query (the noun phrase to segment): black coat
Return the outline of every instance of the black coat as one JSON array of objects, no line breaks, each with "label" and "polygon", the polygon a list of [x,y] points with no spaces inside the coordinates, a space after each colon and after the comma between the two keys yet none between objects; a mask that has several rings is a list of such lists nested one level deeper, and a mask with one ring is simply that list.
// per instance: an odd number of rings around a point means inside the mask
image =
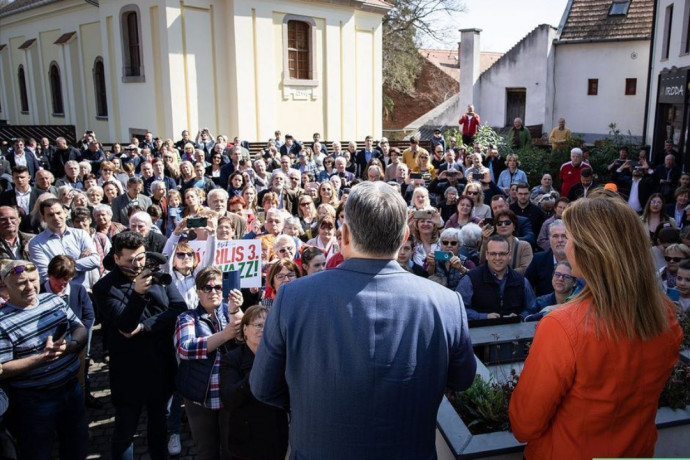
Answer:
[{"label": "black coat", "polygon": [[552,279],[555,268],[553,251],[549,249],[550,250],[535,254],[530,264],[526,270],[525,275],[535,292],[536,297],[548,294],[554,291],[552,283]]},{"label": "black coat", "polygon": [[283,409],[260,402],[251,393],[249,382],[249,377],[254,361],[254,354],[246,344],[242,344],[221,357],[220,384],[221,398],[225,407],[229,411],[228,436],[229,451],[232,455],[246,459],[260,459],[264,460],[275,459],[284,459],[287,451],[288,443],[288,421],[287,414]]},{"label": "black coat", "polygon": [[[173,340],[176,318],[182,312],[187,310],[186,303],[173,284],[168,286],[153,285],[144,297],[136,293],[132,282],[117,267],[93,286],[93,295],[97,309],[102,316],[104,333],[108,335],[110,357],[109,372],[113,404],[143,403],[149,401],[167,400],[173,391],[175,373],[177,368]],[[140,322],[144,325],[144,330],[129,338],[125,337],[121,332],[129,333],[135,330]]]}]

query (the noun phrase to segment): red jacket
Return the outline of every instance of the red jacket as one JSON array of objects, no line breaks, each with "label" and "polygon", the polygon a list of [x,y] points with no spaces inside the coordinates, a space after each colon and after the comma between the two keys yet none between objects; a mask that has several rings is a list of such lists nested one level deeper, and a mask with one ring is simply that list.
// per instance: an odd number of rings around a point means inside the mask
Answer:
[{"label": "red jacket", "polygon": [[463,126],[463,135],[472,136],[476,135],[479,126],[481,122],[478,114],[474,113],[474,116],[470,119],[467,114],[463,114],[460,118],[458,123]]}]

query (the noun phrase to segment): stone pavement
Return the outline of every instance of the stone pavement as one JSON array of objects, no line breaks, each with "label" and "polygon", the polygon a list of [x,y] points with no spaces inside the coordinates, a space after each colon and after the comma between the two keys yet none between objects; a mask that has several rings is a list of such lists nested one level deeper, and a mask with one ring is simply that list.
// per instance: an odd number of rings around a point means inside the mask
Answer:
[{"label": "stone pavement", "polygon": [[[92,355],[97,359],[91,363],[89,373],[91,380],[91,391],[104,406],[100,409],[87,409],[90,436],[89,459],[110,459],[110,441],[114,427],[114,409],[110,401],[110,395],[108,369],[108,365],[99,359],[102,355],[100,326],[96,326],[92,342]],[[134,442],[134,460],[149,460],[150,458],[147,452],[146,433],[146,418],[145,412],[141,419]],[[174,459],[189,460],[195,459],[195,447],[186,420],[183,414],[181,439],[182,451],[178,457],[170,457]]]}]

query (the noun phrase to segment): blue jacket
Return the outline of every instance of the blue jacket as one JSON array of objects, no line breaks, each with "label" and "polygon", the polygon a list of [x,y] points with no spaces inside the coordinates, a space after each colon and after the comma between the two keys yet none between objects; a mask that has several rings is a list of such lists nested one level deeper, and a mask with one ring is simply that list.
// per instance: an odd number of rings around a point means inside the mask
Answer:
[{"label": "blue jacket", "polygon": [[435,447],[436,414],[446,387],[457,389],[467,388],[474,379],[476,366],[462,301],[456,293],[403,270],[395,260],[348,259],[337,268],[299,279],[282,286],[267,318],[263,337],[250,377],[250,385],[256,398],[266,403],[291,409],[290,439],[291,459],[340,460],[431,460],[436,458]]}]

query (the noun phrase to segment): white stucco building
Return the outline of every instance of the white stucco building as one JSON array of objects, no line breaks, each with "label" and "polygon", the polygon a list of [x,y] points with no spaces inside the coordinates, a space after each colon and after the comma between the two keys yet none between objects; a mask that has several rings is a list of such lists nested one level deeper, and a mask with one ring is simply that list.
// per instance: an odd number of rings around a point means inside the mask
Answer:
[{"label": "white stucco building", "polygon": [[265,140],[277,129],[309,140],[313,132],[320,132],[323,139],[359,139],[382,131],[382,18],[391,7],[382,0],[185,0],[173,3],[156,0],[143,0],[132,4],[131,0],[16,0],[0,12],[0,119],[10,124],[75,124],[78,134],[89,128],[104,142],[122,141],[148,130],[163,137],[178,138],[181,131],[208,127],[211,131],[250,140]]},{"label": "white stucco building", "polygon": [[650,61],[651,67],[651,75],[649,89],[649,106],[647,116],[646,142],[651,145],[654,159],[658,162],[663,158],[664,140],[669,139],[673,140],[675,150],[681,154],[679,159],[686,171],[690,170],[690,161],[688,154],[690,111],[688,100],[690,61],[690,0],[656,0],[653,51]]},{"label": "white stucco building", "polygon": [[644,129],[645,92],[654,0],[569,0],[558,29],[548,25],[539,25],[481,75],[476,68],[470,72],[479,49],[480,31],[475,29],[461,30],[461,66],[464,70],[460,90],[460,108],[472,102],[483,120],[496,127],[509,126],[515,117],[521,117],[526,125],[541,125],[547,135],[561,116],[566,119],[568,127],[589,142],[607,136],[611,122],[622,132],[641,139]]}]

